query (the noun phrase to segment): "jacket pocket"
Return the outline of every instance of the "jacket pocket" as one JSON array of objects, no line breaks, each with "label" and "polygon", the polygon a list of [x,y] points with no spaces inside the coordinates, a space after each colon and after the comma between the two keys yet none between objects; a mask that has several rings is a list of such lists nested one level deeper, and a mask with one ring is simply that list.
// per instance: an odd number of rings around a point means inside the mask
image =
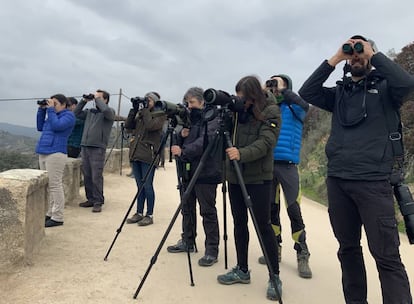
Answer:
[{"label": "jacket pocket", "polygon": [[54,140],[54,135],[48,132],[44,133],[43,133],[40,140],[40,146],[48,147],[53,146]]}]

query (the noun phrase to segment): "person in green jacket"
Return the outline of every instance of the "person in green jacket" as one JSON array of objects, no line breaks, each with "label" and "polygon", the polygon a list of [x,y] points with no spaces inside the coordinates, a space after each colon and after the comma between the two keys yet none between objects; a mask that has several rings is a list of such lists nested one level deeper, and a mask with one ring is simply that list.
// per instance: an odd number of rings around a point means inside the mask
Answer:
[{"label": "person in green jacket", "polygon": [[[273,271],[275,278],[270,277],[266,295],[268,299],[280,301],[282,289],[282,285],[279,275],[278,251],[275,236],[270,223],[270,202],[273,173],[273,149],[277,141],[280,125],[280,110],[272,98],[268,97],[262,89],[259,80],[254,76],[246,76],[237,83],[235,89],[240,100],[244,102],[244,107],[233,114],[232,147],[228,147],[226,151],[228,158],[226,172],[226,178],[229,184],[229,196],[234,225],[234,234],[237,257],[237,265],[229,272],[217,277],[219,283],[227,285],[238,283],[250,284],[250,272],[248,268],[248,249],[249,241],[248,218],[248,210],[242,194],[240,183],[244,182],[252,203],[251,210],[255,217],[261,238],[269,259],[269,266]],[[234,167],[230,163],[234,160],[238,161],[243,181],[239,181]],[[273,283],[276,282],[277,292]]]}]

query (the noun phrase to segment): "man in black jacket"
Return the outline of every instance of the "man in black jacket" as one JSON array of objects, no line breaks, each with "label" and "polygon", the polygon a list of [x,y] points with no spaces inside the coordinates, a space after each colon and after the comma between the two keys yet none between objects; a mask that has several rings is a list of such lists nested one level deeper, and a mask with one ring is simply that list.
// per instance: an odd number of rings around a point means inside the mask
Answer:
[{"label": "man in black jacket", "polygon": [[[341,264],[343,290],[346,303],[367,303],[367,292],[366,271],[360,242],[362,224],[366,233],[371,254],[375,260],[381,284],[383,303],[406,304],[412,303],[408,278],[399,253],[399,236],[395,217],[392,187],[389,180],[394,161],[391,131],[399,121],[395,118],[392,126],[387,123],[387,111],[397,114],[405,96],[414,89],[414,78],[380,52],[376,52],[375,44],[370,40],[358,35],[350,38],[329,60],[325,60],[307,80],[299,91],[300,96],[310,103],[332,113],[331,132],[325,149],[328,160],[327,186],[329,206],[328,210],[333,231],[339,243],[338,257]],[[337,64],[346,60],[344,74],[349,71],[352,77],[345,77],[332,88],[323,87],[323,83],[327,80]]]},{"label": "man in black jacket", "polygon": [[[188,250],[194,251],[194,245],[196,234],[196,200],[198,200],[200,208],[200,214],[203,219],[203,224],[205,235],[205,255],[197,262],[201,266],[210,266],[217,262],[219,239],[219,230],[216,206],[216,192],[217,186],[221,181],[221,163],[216,160],[213,153],[207,157],[205,164],[193,188],[187,201],[183,202],[182,209],[183,220],[182,225],[183,232],[181,241],[174,245],[168,246],[167,250],[171,253],[184,252]],[[190,181],[210,140],[212,140],[215,133],[219,126],[218,117],[208,122],[204,121],[202,113],[204,108],[203,89],[196,87],[192,87],[185,94],[184,99],[188,106],[190,114],[191,127],[182,129],[178,137],[177,144],[171,147],[172,154],[178,157],[178,164],[181,165],[185,184]]]}]

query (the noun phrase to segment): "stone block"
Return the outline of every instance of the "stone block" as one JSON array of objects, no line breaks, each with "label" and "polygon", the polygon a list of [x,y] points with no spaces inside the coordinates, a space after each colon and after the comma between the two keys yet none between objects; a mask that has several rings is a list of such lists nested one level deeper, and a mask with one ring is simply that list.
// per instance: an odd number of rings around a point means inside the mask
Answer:
[{"label": "stone block", "polygon": [[81,159],[68,158],[65,166],[63,177],[63,181],[65,200],[65,205],[77,206],[80,200],[80,195],[79,191],[80,189],[81,167]]},{"label": "stone block", "polygon": [[31,264],[34,253],[37,251],[45,234],[44,229],[44,218],[46,210],[45,208],[48,197],[48,177],[46,171],[30,169],[14,169],[0,173],[0,272],[6,272],[13,267],[20,264]]}]

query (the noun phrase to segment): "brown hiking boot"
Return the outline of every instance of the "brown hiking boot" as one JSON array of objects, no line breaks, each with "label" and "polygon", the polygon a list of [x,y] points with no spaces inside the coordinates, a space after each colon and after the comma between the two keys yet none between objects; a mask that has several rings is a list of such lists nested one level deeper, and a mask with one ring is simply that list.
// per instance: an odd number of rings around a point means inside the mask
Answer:
[{"label": "brown hiking boot", "polygon": [[136,213],[132,216],[132,217],[127,219],[127,223],[130,224],[137,223],[143,219],[144,217],[143,215]]}]

